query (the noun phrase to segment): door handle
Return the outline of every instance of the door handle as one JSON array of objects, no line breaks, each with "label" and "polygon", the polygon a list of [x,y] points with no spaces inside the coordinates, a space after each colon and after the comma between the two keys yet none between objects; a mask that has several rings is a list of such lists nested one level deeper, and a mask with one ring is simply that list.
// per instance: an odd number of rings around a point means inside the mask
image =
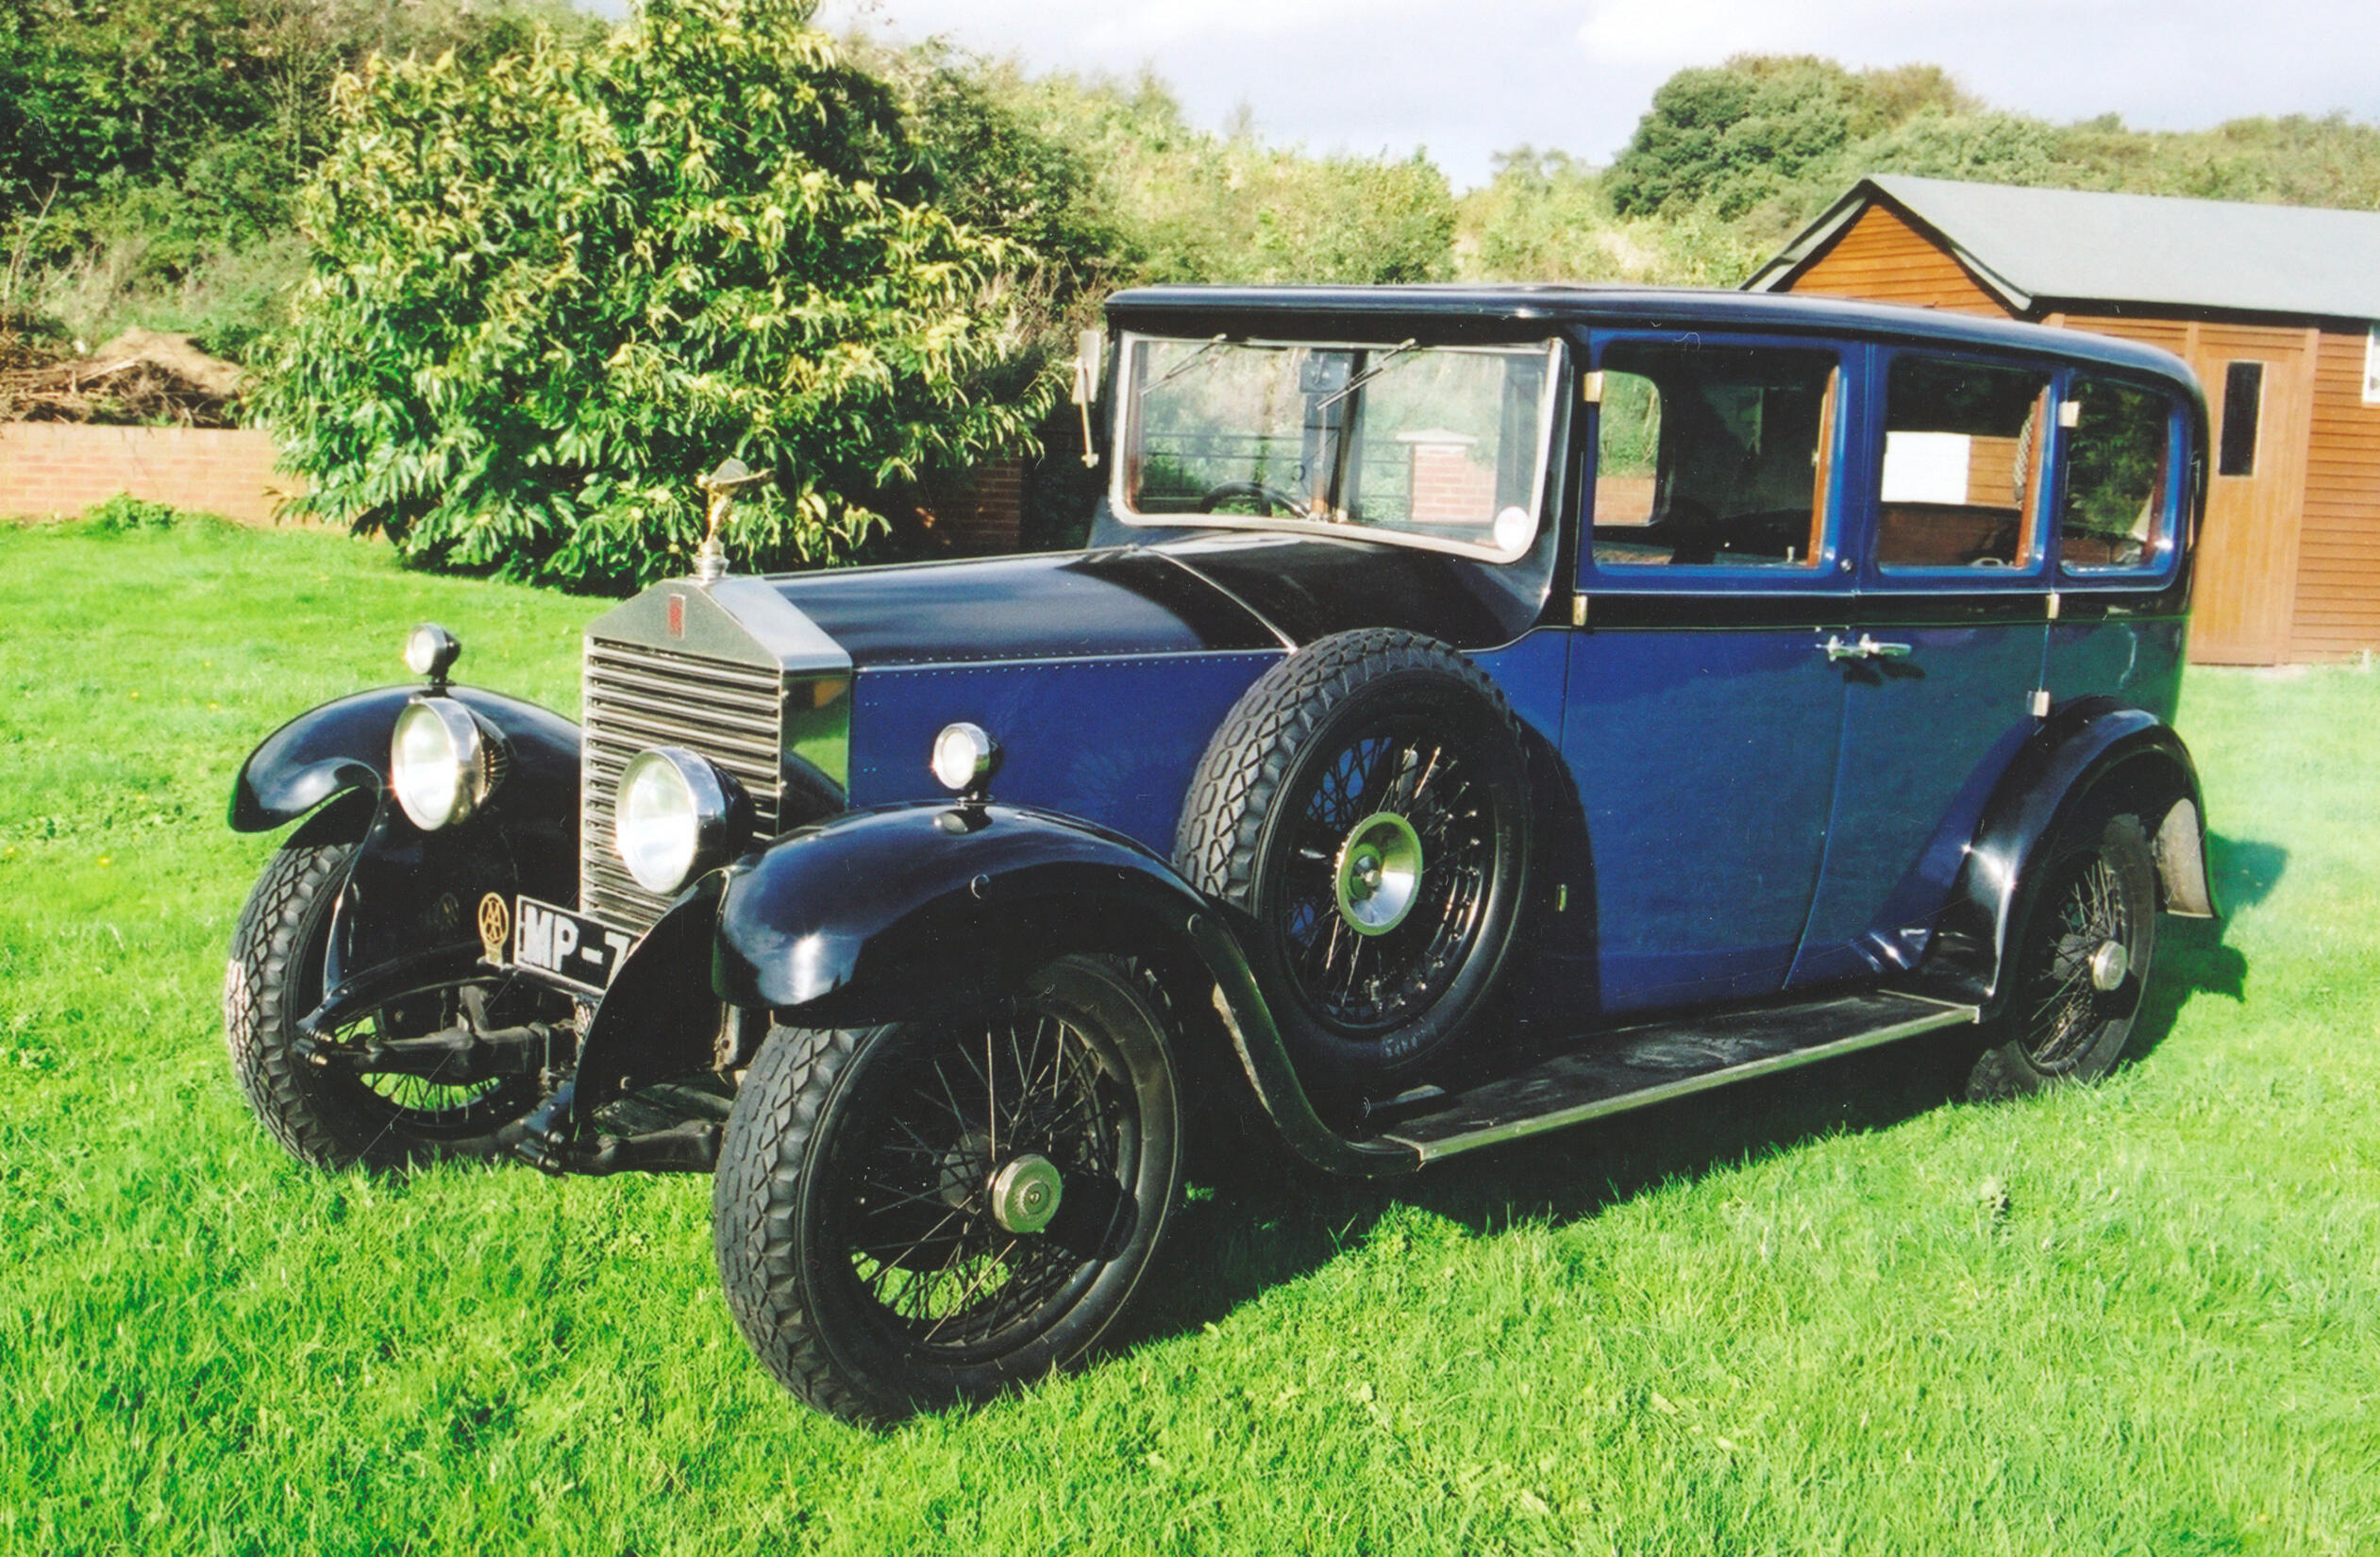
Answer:
[{"label": "door handle", "polygon": [[1826,643],[1813,646],[1826,655],[1830,663],[1847,660],[1867,660],[1907,657],[1912,651],[1912,645],[1905,643],[1881,642],[1864,631],[1855,643],[1846,641],[1838,634],[1831,634]]}]

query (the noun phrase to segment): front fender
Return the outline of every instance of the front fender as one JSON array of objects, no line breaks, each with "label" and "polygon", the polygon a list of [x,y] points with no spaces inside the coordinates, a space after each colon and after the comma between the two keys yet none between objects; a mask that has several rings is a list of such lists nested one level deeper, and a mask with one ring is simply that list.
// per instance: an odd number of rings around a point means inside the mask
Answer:
[{"label": "front fender", "polygon": [[[291,822],[337,795],[352,789],[384,790],[394,722],[418,687],[387,687],[353,695],[302,712],[263,739],[243,762],[235,781],[228,820],[235,831],[262,831]],[[513,745],[514,768],[496,802],[520,787],[539,792],[550,803],[566,783],[569,813],[575,820],[580,735],[578,725],[540,706],[477,688],[452,685],[445,692],[497,726]]]},{"label": "front fender", "polygon": [[1407,1147],[1345,1139],[1320,1119],[1299,1080],[1246,956],[1219,912],[1164,862],[1124,835],[1056,813],[1000,806],[921,805],[854,813],[791,836],[729,872],[719,912],[714,975],[717,995],[739,1007],[766,1007],[807,1026],[841,1026],[890,1020],[983,996],[1025,961],[1066,949],[1187,953],[1213,979],[1215,1002],[1255,1097],[1295,1152],[1324,1171],[1371,1177],[1413,1170],[1419,1159]]},{"label": "front fender", "polygon": [[477,689],[457,687],[448,692],[504,732],[512,757],[506,778],[480,812],[464,824],[427,834],[414,828],[395,804],[385,781],[390,733],[412,689],[386,687],[327,704],[285,724],[253,751],[235,782],[230,824],[241,830],[258,830],[286,823],[344,792],[371,812],[335,908],[325,967],[325,1003],[305,1020],[325,1029],[406,990],[471,976],[481,957],[475,912],[482,896],[528,894],[552,902],[574,902],[577,892],[579,736],[576,725],[536,705]]},{"label": "front fender", "polygon": [[2204,802],[2194,764],[2178,733],[2153,713],[2098,697],[2061,710],[2019,755],[1993,792],[1913,989],[1983,1006],[1988,1018],[2004,996],[2001,972],[2009,939],[2039,889],[2040,868],[2060,827],[2085,806],[2102,799],[2137,813],[2154,848],[2164,908],[2185,916],[2214,917],[2219,913],[2204,843]]},{"label": "front fender", "polygon": [[719,993],[733,1004],[785,1010],[835,1001],[835,1020],[883,1019],[903,1004],[930,1003],[934,985],[954,986],[952,999],[997,973],[993,953],[1014,947],[1029,920],[1073,919],[1096,930],[1102,909],[1133,908],[1178,928],[1207,904],[1163,862],[1125,836],[1076,819],[1021,807],[920,804],[857,812],[796,832],[730,872],[721,909],[715,978]]}]

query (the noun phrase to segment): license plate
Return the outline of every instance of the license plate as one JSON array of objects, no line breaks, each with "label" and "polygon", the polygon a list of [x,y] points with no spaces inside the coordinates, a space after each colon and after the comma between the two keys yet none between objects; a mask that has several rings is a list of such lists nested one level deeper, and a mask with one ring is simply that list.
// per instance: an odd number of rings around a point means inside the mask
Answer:
[{"label": "license plate", "polygon": [[511,949],[513,965],[593,993],[602,994],[634,943],[633,937],[595,920],[524,896],[516,897]]}]

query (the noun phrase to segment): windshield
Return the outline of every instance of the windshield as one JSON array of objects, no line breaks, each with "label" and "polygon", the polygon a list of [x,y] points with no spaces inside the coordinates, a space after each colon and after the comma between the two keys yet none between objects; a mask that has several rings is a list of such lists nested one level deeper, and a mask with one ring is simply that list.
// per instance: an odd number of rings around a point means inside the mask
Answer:
[{"label": "windshield", "polygon": [[1115,506],[1127,522],[1215,525],[1297,530],[1355,528],[1379,536],[1508,561],[1526,553],[1536,533],[1553,407],[1555,346],[1423,347],[1411,341],[1362,345],[1129,338],[1124,366],[1126,391]]}]

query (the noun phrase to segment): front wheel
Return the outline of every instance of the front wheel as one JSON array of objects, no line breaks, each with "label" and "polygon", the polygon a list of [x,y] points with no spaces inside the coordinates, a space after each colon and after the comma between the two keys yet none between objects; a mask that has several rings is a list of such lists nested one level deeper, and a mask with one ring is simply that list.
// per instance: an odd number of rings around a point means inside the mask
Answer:
[{"label": "front wheel", "polygon": [[1125,1306],[1154,1256],[1180,1180],[1180,1107],[1165,1024],[1157,1007],[1121,967],[1071,955],[1053,960],[988,1009],[963,1017],[902,1022],[855,1031],[775,1027],[744,1080],[723,1143],[714,1185],[714,1250],[729,1310],[764,1366],[808,1404],[850,1421],[881,1422],[962,1400],[980,1400],[1064,1364],[1091,1347]]},{"label": "front wheel", "polygon": [[1969,1096],[1990,1100],[2036,1092],[2062,1082],[2093,1080],[2109,1073],[2123,1050],[2145,989],[2156,941],[2156,881],[2154,857],[2137,818],[2119,814],[2064,829],[2052,848],[2038,897],[2006,952],[2008,996],[1998,1044],[1980,1056],[1969,1081]]},{"label": "front wheel", "polygon": [[[258,880],[237,924],[227,962],[224,1004],[227,1043],[237,1080],[258,1119],[294,1157],[317,1167],[396,1169],[441,1158],[498,1156],[510,1147],[512,1128],[538,1101],[534,1079],[515,1077],[453,1082],[414,1076],[349,1076],[316,1068],[298,1052],[298,1022],[320,1003],[332,913],[357,845],[292,845],[282,848]],[[382,1006],[324,1039],[329,1043],[422,1035],[453,1021],[461,991],[433,987]]]}]

